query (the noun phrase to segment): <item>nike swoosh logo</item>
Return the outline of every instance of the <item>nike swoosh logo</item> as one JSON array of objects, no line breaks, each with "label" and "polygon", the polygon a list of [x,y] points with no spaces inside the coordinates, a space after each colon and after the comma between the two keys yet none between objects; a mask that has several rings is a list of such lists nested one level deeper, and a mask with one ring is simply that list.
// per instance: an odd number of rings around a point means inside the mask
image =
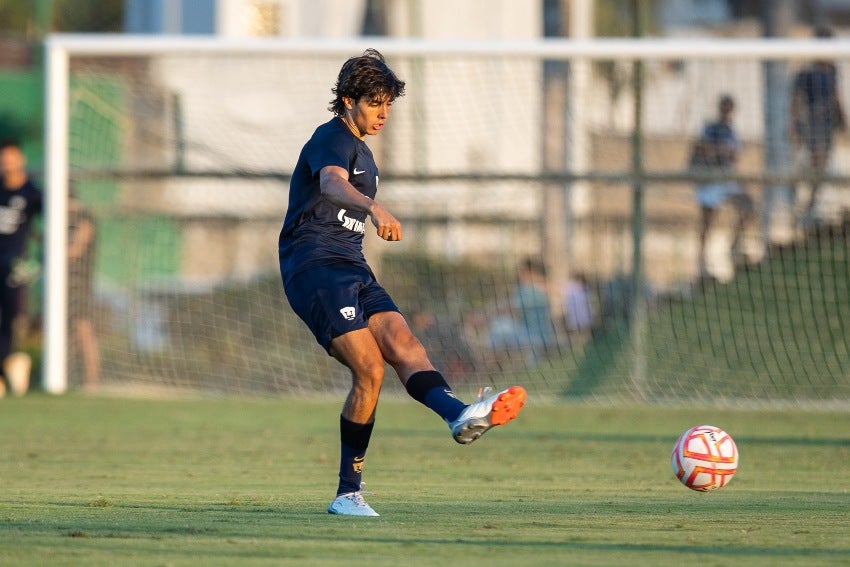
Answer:
[{"label": "nike swoosh logo", "polygon": [[358,175],[366,172],[364,171],[366,170],[360,170],[358,171],[356,167],[353,171],[353,175]]}]

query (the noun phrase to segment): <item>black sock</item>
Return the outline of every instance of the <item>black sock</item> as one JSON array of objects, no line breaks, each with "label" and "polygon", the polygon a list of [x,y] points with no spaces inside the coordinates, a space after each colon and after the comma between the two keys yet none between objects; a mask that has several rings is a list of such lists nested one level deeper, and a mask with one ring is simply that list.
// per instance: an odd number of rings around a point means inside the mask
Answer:
[{"label": "black sock", "polygon": [[445,420],[449,422],[454,421],[467,406],[455,397],[453,392],[441,374],[436,371],[421,371],[411,375],[406,384],[406,388],[410,396],[432,410]]},{"label": "black sock", "polygon": [[373,428],[374,422],[363,424],[354,423],[340,415],[340,430],[341,452],[339,478],[340,478],[337,495],[358,491],[361,489],[362,473],[365,457]]}]

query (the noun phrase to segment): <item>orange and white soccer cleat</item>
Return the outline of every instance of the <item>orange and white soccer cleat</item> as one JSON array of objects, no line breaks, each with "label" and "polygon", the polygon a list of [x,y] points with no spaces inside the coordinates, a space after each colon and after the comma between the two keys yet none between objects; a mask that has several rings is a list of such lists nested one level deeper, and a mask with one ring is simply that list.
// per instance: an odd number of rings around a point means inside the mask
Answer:
[{"label": "orange and white soccer cleat", "polygon": [[476,402],[466,407],[457,419],[449,423],[453,438],[460,444],[468,444],[473,442],[494,426],[503,425],[514,419],[519,413],[525,403],[527,396],[526,390],[521,386],[513,386],[492,396],[488,397],[493,389],[489,387],[480,389]]}]

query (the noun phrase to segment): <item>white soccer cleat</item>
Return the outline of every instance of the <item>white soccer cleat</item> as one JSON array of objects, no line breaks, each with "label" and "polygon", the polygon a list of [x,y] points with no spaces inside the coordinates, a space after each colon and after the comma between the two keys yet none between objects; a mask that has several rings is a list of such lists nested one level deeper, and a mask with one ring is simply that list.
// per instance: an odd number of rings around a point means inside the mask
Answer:
[{"label": "white soccer cleat", "polygon": [[525,389],[520,386],[513,386],[488,398],[492,388],[488,387],[479,390],[477,401],[466,408],[457,419],[449,423],[453,438],[460,444],[469,444],[477,439],[492,427],[505,424],[516,417],[524,405],[527,395]]},{"label": "white soccer cleat", "polygon": [[372,509],[364,499],[360,491],[338,495],[330,504],[327,510],[329,514],[353,516],[365,516],[376,517],[380,515]]}]

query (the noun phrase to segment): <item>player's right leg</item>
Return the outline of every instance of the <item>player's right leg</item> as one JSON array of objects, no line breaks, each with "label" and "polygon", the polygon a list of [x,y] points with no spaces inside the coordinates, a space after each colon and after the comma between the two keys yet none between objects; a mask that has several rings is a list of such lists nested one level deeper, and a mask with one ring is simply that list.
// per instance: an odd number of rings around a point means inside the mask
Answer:
[{"label": "player's right leg", "polygon": [[286,295],[293,309],[304,321],[327,352],[348,367],[352,373],[352,386],[340,415],[340,457],[339,480],[336,497],[328,507],[328,512],[333,514],[367,516],[377,515],[362,498],[361,485],[365,457],[374,424],[375,411],[384,375],[384,362],[377,344],[367,328],[367,321],[358,297],[365,271],[356,267],[341,264],[334,266],[320,266],[293,276],[285,285]]},{"label": "player's right leg", "polygon": [[341,442],[339,480],[336,498],[329,505],[328,512],[332,514],[362,516],[379,516],[364,500],[361,486],[366,454],[374,425],[375,414],[384,375],[384,362],[377,344],[368,329],[359,329],[334,338],[329,345],[329,353],[352,370],[352,387],[344,404],[340,418],[340,438]]}]

